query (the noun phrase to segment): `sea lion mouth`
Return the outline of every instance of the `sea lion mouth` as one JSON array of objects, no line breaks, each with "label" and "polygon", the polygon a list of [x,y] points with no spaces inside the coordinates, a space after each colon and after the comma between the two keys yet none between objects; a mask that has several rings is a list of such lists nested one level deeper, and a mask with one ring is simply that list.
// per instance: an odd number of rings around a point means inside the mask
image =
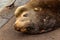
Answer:
[{"label": "sea lion mouth", "polygon": [[21,27],[20,32],[25,33],[29,33],[34,29],[32,27],[28,27],[26,28],[22,28]]},{"label": "sea lion mouth", "polygon": [[21,32],[26,32],[27,29],[25,28],[20,29]]}]

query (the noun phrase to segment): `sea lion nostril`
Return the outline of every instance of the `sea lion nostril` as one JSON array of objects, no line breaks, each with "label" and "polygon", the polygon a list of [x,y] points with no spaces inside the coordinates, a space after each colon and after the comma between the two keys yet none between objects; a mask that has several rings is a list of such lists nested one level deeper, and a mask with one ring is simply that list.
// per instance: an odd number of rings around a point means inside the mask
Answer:
[{"label": "sea lion nostril", "polygon": [[15,30],[20,31],[20,28],[19,27],[15,27]]}]

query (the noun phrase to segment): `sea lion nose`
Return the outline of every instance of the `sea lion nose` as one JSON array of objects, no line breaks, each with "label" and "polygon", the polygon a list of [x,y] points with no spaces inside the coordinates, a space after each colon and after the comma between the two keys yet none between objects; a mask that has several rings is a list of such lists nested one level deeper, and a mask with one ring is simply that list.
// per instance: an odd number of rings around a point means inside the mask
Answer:
[{"label": "sea lion nose", "polygon": [[15,24],[14,26],[15,30],[22,32],[25,32],[30,31],[34,29],[34,24],[30,24],[22,27],[19,26],[19,27]]},{"label": "sea lion nose", "polygon": [[21,26],[18,27],[15,23],[14,28],[16,31],[25,32],[26,30],[26,28],[24,27],[19,27]]},{"label": "sea lion nose", "polygon": [[15,23],[14,28],[15,30],[20,31],[20,28],[18,27],[17,26]]}]

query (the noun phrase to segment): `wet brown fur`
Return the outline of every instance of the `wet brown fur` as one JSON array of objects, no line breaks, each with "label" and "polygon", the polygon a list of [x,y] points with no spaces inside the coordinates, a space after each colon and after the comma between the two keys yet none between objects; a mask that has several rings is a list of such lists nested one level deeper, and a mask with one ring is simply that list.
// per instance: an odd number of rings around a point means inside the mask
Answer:
[{"label": "wet brown fur", "polygon": [[[26,10],[27,12],[30,10],[31,10],[31,9],[34,10],[37,14],[38,15],[38,19],[35,20],[40,20],[40,19],[44,19],[44,16],[46,16],[47,15],[48,17],[51,17],[52,21],[56,20],[56,23],[54,27],[52,27],[52,31],[53,29],[60,27],[60,0],[32,0],[30,1],[27,4],[25,4],[25,6],[23,7],[23,9],[22,8],[19,9],[18,7],[18,10],[16,10],[18,12],[14,14],[18,17],[19,16],[20,17],[21,14],[19,14]],[[44,32],[45,31],[46,32],[50,30],[45,30],[46,28],[48,29],[47,27],[44,27],[44,26],[42,27],[43,29],[40,28],[40,30],[42,30],[42,31],[39,32]],[[46,19],[46,20],[50,20],[50,19]],[[20,11],[20,9],[22,9],[22,10]],[[41,20],[41,22],[43,21]],[[38,23],[36,25],[38,25]],[[39,24],[40,25],[41,23]],[[24,8],[25,8],[25,9]],[[35,17],[35,16],[34,16]],[[34,19],[33,19],[34,20]],[[46,25],[45,25],[46,26]],[[15,26],[16,27],[16,26]],[[44,31],[43,30],[44,30]]]}]

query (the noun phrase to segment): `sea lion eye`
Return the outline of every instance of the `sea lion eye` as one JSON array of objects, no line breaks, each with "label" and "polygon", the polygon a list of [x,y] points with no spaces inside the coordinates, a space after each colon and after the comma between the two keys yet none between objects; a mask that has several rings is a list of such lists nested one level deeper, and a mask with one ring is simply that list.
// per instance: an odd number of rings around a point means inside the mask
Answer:
[{"label": "sea lion eye", "polygon": [[27,17],[28,15],[29,14],[24,14],[23,17]]},{"label": "sea lion eye", "polygon": [[28,10],[25,8],[18,8],[15,13],[16,18],[17,17],[19,16],[24,12]]}]

